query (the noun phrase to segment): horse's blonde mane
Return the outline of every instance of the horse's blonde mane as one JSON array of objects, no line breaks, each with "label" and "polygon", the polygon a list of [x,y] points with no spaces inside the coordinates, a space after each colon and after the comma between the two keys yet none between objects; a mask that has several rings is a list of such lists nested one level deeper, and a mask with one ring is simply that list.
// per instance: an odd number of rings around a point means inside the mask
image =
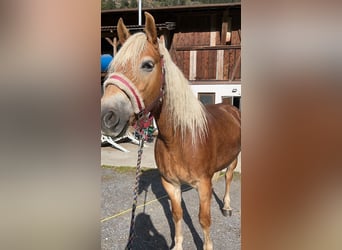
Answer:
[{"label": "horse's blonde mane", "polygon": [[207,119],[205,114],[205,110],[201,102],[199,102],[192,91],[188,80],[184,76],[182,72],[172,60],[170,55],[163,41],[161,39],[159,43],[160,54],[163,55],[165,71],[165,81],[166,95],[165,100],[166,104],[165,106],[172,117],[173,125],[174,129],[180,128],[181,134],[184,139],[186,133],[191,133],[192,141],[194,144],[198,139],[203,140],[207,133]]},{"label": "horse's blonde mane", "polygon": [[[175,130],[180,129],[182,138],[184,139],[187,133],[191,133],[192,143],[195,143],[198,139],[203,140],[207,133],[207,121],[204,108],[201,102],[199,102],[193,93],[187,79],[186,79],[181,71],[172,60],[170,55],[163,41],[159,40],[159,46],[160,54],[163,55],[165,71],[165,95],[164,99],[166,108],[174,129]],[[118,66],[123,69],[127,69],[127,63],[130,62],[133,69],[139,69],[138,59],[145,48],[147,43],[147,39],[145,33],[136,33],[128,38],[127,40],[116,55],[109,68],[108,73],[113,73]],[[126,72],[120,72],[124,74]]]}]

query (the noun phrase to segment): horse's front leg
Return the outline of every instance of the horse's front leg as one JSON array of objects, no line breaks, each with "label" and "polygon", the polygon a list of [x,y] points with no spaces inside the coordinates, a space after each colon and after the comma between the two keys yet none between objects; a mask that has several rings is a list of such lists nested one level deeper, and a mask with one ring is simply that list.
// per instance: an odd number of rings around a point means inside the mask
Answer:
[{"label": "horse's front leg", "polygon": [[233,178],[233,172],[237,165],[238,158],[236,158],[230,165],[227,169],[225,175],[226,186],[224,198],[223,197],[224,206],[222,211],[224,216],[231,216],[232,214],[232,210],[230,206],[230,188],[231,182]]},{"label": "horse's front leg", "polygon": [[211,216],[210,208],[211,208],[212,187],[211,178],[209,178],[201,180],[198,186],[199,199],[200,203],[199,216],[199,221],[203,231],[204,235],[204,240],[203,249],[206,250],[212,250],[213,246],[212,241],[210,236]]},{"label": "horse's front leg", "polygon": [[173,219],[175,226],[175,236],[174,240],[175,244],[173,250],[182,250],[183,235],[182,234],[182,224],[181,224],[183,213],[181,205],[181,189],[180,185],[174,185],[168,182],[162,177],[161,180],[162,180],[162,184],[168,194],[171,201]]}]

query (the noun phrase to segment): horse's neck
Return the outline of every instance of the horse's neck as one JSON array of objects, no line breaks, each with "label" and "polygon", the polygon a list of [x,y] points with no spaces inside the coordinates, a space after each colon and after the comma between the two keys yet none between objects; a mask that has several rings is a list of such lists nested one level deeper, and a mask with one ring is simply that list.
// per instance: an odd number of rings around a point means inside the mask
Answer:
[{"label": "horse's neck", "polygon": [[156,123],[158,128],[158,137],[168,143],[172,142],[175,136],[176,131],[174,131],[174,130],[170,115],[167,111],[165,106],[165,102],[163,102],[163,103],[157,111],[153,114],[155,118]]}]

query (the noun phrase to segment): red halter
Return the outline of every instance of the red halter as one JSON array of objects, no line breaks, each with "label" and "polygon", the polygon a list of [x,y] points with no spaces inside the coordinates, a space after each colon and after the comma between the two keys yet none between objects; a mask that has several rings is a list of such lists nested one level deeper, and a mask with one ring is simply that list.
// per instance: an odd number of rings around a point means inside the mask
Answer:
[{"label": "red halter", "polygon": [[164,94],[165,79],[165,75],[164,64],[163,58],[161,58],[162,73],[161,78],[161,83],[160,92],[157,98],[146,108],[145,107],[143,100],[138,90],[132,82],[127,78],[123,75],[119,73],[114,73],[109,76],[104,83],[104,89],[108,85],[114,85],[121,89],[129,98],[133,106],[133,110],[137,117],[137,121],[136,123],[139,129],[143,129],[149,127],[152,121],[153,117],[151,113],[150,113],[153,108],[160,102],[161,102]]}]

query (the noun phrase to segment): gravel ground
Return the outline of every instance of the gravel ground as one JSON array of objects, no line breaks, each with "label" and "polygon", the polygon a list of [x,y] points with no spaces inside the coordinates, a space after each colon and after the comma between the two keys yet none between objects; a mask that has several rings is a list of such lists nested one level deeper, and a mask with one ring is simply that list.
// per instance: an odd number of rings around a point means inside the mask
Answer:
[{"label": "gravel ground", "polygon": [[[174,230],[169,202],[166,194],[161,185],[159,173],[157,169],[150,168],[143,171],[140,179],[138,203],[138,207],[136,211],[136,237],[134,243],[134,249],[145,249],[149,250],[158,249],[168,249],[173,246],[173,238]],[[101,219],[101,242],[103,250],[124,249],[127,243],[130,225],[133,187],[135,179],[135,168],[127,167],[103,167],[102,171],[102,197],[101,206],[102,210]],[[220,177],[214,184],[214,193],[211,206],[212,221],[211,232],[214,248],[224,250],[229,249],[236,250],[241,248],[240,223],[241,218],[240,207],[241,200],[240,195],[241,191],[240,186],[240,174],[235,174],[231,188],[231,205],[233,209],[233,213],[231,217],[224,217],[220,210],[224,193],[224,178]],[[198,213],[199,207],[197,191],[184,185],[182,194],[183,200],[183,232],[184,238],[183,249],[187,250],[198,249],[202,249],[202,231],[198,221]]]}]

